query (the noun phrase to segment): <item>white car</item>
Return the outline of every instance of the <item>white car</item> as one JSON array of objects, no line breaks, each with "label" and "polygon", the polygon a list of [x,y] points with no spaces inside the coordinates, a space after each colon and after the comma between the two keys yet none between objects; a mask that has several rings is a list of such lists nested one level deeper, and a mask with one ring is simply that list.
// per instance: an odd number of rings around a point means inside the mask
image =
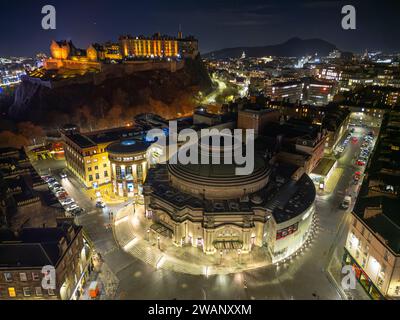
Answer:
[{"label": "white car", "polygon": [[68,206],[75,203],[74,199],[70,198],[66,198],[68,199],[61,200],[60,203],[64,206]]},{"label": "white car", "polygon": [[53,193],[56,194],[59,192],[65,192],[65,189],[62,187],[58,187],[53,189]]},{"label": "white car", "polygon": [[71,212],[77,209],[79,209],[79,206],[78,205],[74,203],[75,204],[73,204],[65,209],[67,212]]}]

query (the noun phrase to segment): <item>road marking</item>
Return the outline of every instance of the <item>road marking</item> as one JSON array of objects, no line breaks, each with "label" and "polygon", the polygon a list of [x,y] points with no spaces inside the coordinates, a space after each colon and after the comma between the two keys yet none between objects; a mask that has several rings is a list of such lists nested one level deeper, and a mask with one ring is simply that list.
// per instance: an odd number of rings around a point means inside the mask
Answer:
[{"label": "road marking", "polygon": [[133,239],[126,244],[123,249],[125,250],[123,251],[127,251],[131,248],[137,243],[138,239],[136,238]]},{"label": "road marking", "polygon": [[165,260],[166,260],[164,255],[162,255],[157,262],[156,267],[157,270],[161,268],[165,262]]},{"label": "road marking", "polygon": [[122,218],[117,220],[116,222],[115,220],[115,226],[119,226],[118,225],[129,220],[129,216],[126,216]]}]

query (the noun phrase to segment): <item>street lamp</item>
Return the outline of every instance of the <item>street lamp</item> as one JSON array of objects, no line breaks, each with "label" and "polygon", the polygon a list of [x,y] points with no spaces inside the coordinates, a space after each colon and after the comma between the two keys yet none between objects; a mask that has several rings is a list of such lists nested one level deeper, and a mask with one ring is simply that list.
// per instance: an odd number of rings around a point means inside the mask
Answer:
[{"label": "street lamp", "polygon": [[237,252],[238,254],[238,259],[239,265],[241,262],[241,258],[240,260],[241,256],[241,251],[239,248]]},{"label": "street lamp", "polygon": [[158,245],[158,249],[161,250],[160,245],[160,236],[157,237]]},{"label": "street lamp", "polygon": [[223,252],[224,251],[220,250],[220,256],[221,260],[220,258],[220,264],[222,264]]},{"label": "street lamp", "polygon": [[148,229],[147,232],[147,240],[150,241],[150,229]]}]

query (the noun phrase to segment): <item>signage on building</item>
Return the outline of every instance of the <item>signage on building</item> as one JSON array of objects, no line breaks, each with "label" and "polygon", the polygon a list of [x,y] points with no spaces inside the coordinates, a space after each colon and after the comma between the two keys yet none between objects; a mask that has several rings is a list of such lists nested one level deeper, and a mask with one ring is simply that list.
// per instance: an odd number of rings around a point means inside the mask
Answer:
[{"label": "signage on building", "polygon": [[284,238],[294,233],[298,230],[298,223],[296,223],[288,227],[277,231],[276,240],[279,240]]}]

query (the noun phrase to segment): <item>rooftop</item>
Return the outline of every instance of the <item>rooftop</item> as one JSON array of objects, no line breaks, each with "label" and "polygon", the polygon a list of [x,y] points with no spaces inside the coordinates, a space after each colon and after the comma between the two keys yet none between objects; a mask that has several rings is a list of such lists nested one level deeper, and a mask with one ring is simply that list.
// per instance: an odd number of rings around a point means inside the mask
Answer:
[{"label": "rooftop", "polygon": [[115,142],[111,144],[107,147],[107,151],[111,154],[129,154],[133,153],[146,152],[151,143],[133,139],[127,139],[121,141]]},{"label": "rooftop", "polygon": [[[399,200],[383,196],[377,196],[373,197],[359,197],[353,211],[373,232],[380,235],[385,240],[387,245],[397,254],[400,254],[400,204]],[[382,208],[382,213],[366,219],[364,217],[364,212],[367,207]]]},{"label": "rooftop", "polygon": [[[0,268],[41,268],[45,265],[56,265],[61,257],[60,254],[59,243],[62,238],[66,239],[68,246],[72,241],[68,235],[68,230],[71,224],[66,222],[64,223],[59,223],[58,227],[54,228],[28,228],[24,229],[17,235],[11,232],[4,231],[0,233]],[[76,234],[80,231],[82,227],[74,225],[72,225]]]},{"label": "rooftop", "polygon": [[336,162],[336,160],[334,159],[326,158],[322,158],[318,164],[311,173],[322,176],[326,176],[329,172]]}]

